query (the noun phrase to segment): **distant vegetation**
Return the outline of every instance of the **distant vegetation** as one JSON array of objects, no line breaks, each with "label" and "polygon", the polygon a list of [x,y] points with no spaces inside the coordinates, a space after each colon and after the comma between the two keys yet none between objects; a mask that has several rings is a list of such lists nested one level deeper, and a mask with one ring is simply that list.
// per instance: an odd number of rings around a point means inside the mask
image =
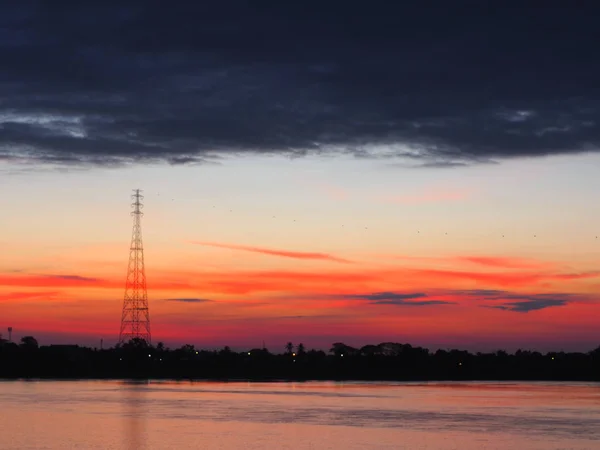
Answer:
[{"label": "distant vegetation", "polygon": [[302,344],[282,346],[282,354],[274,354],[265,349],[252,349],[242,352],[234,352],[228,347],[218,351],[198,350],[190,344],[176,349],[167,349],[161,342],[152,347],[142,340],[133,340],[126,344],[113,348],[101,350],[75,346],[53,345],[40,347],[34,337],[23,337],[20,344],[0,341],[0,378],[146,378],[256,380],[385,380],[412,381],[441,380],[533,380],[600,381],[600,347],[588,353],[546,353],[519,351],[511,355],[503,351],[475,354],[457,350],[431,352],[426,349],[405,344],[389,343],[353,348],[342,343],[335,343],[328,353],[318,350],[306,350]]}]

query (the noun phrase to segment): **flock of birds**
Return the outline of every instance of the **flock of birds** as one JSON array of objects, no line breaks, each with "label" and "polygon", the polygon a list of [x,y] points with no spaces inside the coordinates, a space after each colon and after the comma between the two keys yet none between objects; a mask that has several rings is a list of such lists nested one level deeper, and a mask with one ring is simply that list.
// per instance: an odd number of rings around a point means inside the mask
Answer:
[{"label": "flock of birds", "polygon": [[[535,234],[534,233],[533,238],[537,238],[537,235]],[[214,204],[211,208],[216,209],[216,207]],[[416,234],[420,234],[420,232],[421,231],[417,230]],[[505,238],[505,236],[503,233],[500,237]],[[231,213],[234,211],[231,209],[229,209],[229,212]],[[171,201],[175,201],[174,197],[173,199],[172,197]],[[342,223],[341,227],[343,228],[345,227]],[[277,218],[275,217],[277,216],[272,216],[273,219]],[[157,193],[157,196],[160,196],[160,193]],[[293,222],[296,222],[296,219],[293,219]],[[365,226],[364,229],[368,229],[369,228]],[[595,239],[598,239],[598,236],[595,236]],[[446,233],[445,231],[445,235],[448,235],[447,231]]]}]

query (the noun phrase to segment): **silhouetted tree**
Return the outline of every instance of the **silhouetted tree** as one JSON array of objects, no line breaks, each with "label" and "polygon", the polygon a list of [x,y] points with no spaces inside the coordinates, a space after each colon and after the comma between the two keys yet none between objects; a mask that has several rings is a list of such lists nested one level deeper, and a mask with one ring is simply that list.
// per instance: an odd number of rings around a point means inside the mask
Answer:
[{"label": "silhouetted tree", "polygon": [[196,350],[194,346],[189,344],[186,344],[175,351],[187,358],[191,357],[191,356],[196,354]]},{"label": "silhouetted tree", "polygon": [[340,356],[352,355],[357,353],[357,349],[342,343],[334,343],[329,351],[335,355],[342,357]]},{"label": "silhouetted tree", "polygon": [[600,381],[600,348],[584,353],[549,352],[544,354],[523,350],[510,354],[503,351],[474,354],[459,350],[441,350],[431,353],[426,349],[405,344],[386,342],[376,345],[366,345],[359,351],[339,341],[333,344],[329,355],[320,350],[306,350],[302,344],[297,345],[298,354],[304,353],[301,358],[290,358],[294,348],[292,342],[285,346],[286,354],[271,354],[265,349],[254,349],[243,352],[233,352],[228,346],[220,351],[199,351],[192,345],[185,345],[175,350],[164,348],[159,352],[142,340],[133,340],[122,345],[99,352],[92,349],[73,345],[54,345],[38,347],[37,341],[31,335],[21,339],[20,345],[3,342],[0,346],[0,378],[117,378],[156,379],[183,378],[191,379],[306,380],[541,380],[566,381]]},{"label": "silhouetted tree", "polygon": [[28,349],[38,349],[39,347],[38,341],[32,336],[25,336],[21,338],[21,346]]},{"label": "silhouetted tree", "polygon": [[147,341],[141,338],[134,338],[129,341],[125,343],[120,347],[124,349],[125,350],[146,350],[150,348],[150,347]]},{"label": "silhouetted tree", "polygon": [[360,349],[360,353],[364,355],[377,355],[382,353],[380,347],[376,345],[365,345]]},{"label": "silhouetted tree", "polygon": [[377,346],[380,352],[385,355],[388,356],[396,356],[402,353],[403,349],[403,345],[401,344],[390,342],[386,342],[378,345]]},{"label": "silhouetted tree", "polygon": [[288,354],[292,354],[293,352],[294,346],[292,342],[288,342],[285,347],[286,353]]}]

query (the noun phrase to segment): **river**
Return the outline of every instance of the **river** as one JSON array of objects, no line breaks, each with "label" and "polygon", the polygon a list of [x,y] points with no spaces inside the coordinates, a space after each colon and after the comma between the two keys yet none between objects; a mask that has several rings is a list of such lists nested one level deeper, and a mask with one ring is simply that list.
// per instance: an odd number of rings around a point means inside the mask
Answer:
[{"label": "river", "polygon": [[140,450],[145,449],[274,449],[412,449],[416,450],[447,449],[469,450],[474,449],[600,449],[600,383],[345,383],[323,382],[291,383],[200,382],[54,381],[2,381],[0,385],[0,446],[3,450],[64,449]]}]

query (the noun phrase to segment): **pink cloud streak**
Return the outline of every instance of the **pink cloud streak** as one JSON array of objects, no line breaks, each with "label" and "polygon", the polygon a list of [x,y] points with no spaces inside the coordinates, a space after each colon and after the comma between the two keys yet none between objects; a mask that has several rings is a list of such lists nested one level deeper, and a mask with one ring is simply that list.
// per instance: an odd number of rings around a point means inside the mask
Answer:
[{"label": "pink cloud streak", "polygon": [[192,241],[193,244],[218,248],[233,250],[250,252],[289,258],[311,260],[323,260],[341,263],[351,263],[351,261],[334,256],[330,254],[313,252],[304,252],[284,250],[263,248],[259,247],[230,244],[198,241]]}]

